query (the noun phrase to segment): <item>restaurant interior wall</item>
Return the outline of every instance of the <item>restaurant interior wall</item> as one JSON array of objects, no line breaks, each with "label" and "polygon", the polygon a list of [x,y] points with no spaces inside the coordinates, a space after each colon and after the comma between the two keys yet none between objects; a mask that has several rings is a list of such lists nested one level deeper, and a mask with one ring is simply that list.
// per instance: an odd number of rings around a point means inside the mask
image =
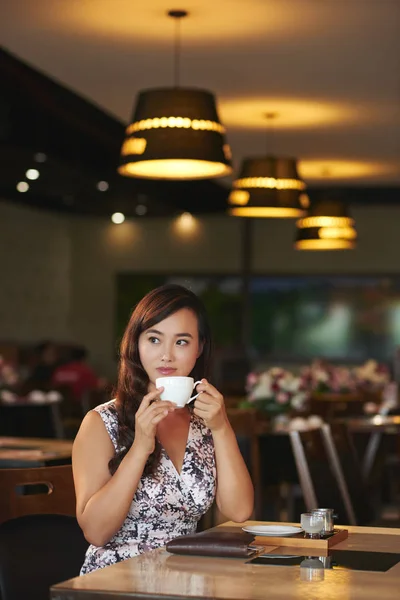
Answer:
[{"label": "restaurant interior wall", "polygon": [[69,335],[69,311],[71,292],[71,259],[69,221],[62,216],[19,206],[15,206],[10,203],[0,202],[0,336],[1,340],[35,343],[44,338],[66,340]]},{"label": "restaurant interior wall", "polygon": [[[197,218],[195,231],[178,233],[175,219],[136,219],[117,226],[101,218],[56,216],[50,213],[0,203],[0,246],[2,270],[0,293],[0,338],[32,342],[47,338],[84,343],[89,350],[92,364],[101,372],[111,377],[115,375],[116,336],[115,329],[116,277],[120,272],[209,273],[241,273],[241,220],[220,216]],[[255,220],[252,265],[254,274],[295,274],[348,273],[399,274],[399,237],[400,207],[355,207],[352,214],[356,220],[360,238],[357,250],[344,252],[299,252],[292,248],[294,222],[278,220]]]},{"label": "restaurant interior wall", "polygon": [[[99,220],[74,219],[71,226],[72,246],[72,291],[71,308],[73,336],[79,335],[89,349],[94,360],[111,374],[115,373],[116,327],[116,275],[125,272],[187,274],[194,273],[226,274],[241,273],[241,220],[221,216],[198,218],[199,227],[192,236],[177,235],[173,219],[147,219],[131,221],[118,226]],[[301,252],[293,249],[294,221],[254,220],[253,272],[278,274],[365,273],[383,274],[400,272],[399,254],[400,246],[398,231],[400,219],[400,207],[360,207],[353,210],[359,232],[360,240],[356,250],[344,252]]]}]

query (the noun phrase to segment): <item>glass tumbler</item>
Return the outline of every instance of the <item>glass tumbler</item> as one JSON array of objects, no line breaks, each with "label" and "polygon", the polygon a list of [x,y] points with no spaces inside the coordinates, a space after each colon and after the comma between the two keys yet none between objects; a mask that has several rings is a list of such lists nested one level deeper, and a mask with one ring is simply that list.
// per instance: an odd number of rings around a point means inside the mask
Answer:
[{"label": "glass tumbler", "polygon": [[315,513],[308,512],[301,514],[301,526],[304,531],[304,538],[311,538],[318,539],[321,537],[321,533],[324,527],[324,519],[322,515]]}]

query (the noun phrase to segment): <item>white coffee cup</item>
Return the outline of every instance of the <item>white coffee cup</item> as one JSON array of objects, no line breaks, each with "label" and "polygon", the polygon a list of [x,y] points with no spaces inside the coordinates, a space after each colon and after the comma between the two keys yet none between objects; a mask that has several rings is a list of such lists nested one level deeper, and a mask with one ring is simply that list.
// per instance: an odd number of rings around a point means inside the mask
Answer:
[{"label": "white coffee cup", "polygon": [[157,378],[155,383],[157,388],[164,387],[164,390],[160,396],[161,400],[169,401],[181,408],[196,398],[201,392],[191,397],[191,395],[194,389],[201,381],[196,381],[196,383],[192,377],[174,376],[169,377],[163,377]]}]

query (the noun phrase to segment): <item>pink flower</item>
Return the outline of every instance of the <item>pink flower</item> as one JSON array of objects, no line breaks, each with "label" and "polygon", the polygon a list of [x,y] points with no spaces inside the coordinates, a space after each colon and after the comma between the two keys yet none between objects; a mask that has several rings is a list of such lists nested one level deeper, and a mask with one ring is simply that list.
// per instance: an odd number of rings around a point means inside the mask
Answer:
[{"label": "pink flower", "polygon": [[377,404],[373,402],[366,402],[363,408],[365,413],[368,414],[375,414],[377,413],[379,408]]},{"label": "pink flower", "polygon": [[287,404],[289,400],[289,394],[284,392],[279,392],[276,396],[276,400],[278,404]]},{"label": "pink flower", "polygon": [[247,375],[246,382],[246,389],[248,392],[258,383],[259,377],[257,374],[252,372]]}]

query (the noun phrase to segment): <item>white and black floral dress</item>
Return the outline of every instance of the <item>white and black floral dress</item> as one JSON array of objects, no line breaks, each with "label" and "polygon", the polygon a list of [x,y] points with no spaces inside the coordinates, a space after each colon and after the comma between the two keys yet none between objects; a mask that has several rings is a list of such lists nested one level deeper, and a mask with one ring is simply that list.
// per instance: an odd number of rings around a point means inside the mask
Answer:
[{"label": "white and black floral dress", "polygon": [[[119,531],[102,548],[90,544],[80,574],[85,574],[95,570],[129,558],[164,545],[171,539],[181,535],[194,533],[199,519],[212,504],[216,490],[216,472],[213,439],[211,432],[198,417],[191,413],[188,438],[181,472],[179,474],[163,447],[161,453],[161,459],[155,474],[151,476],[142,476],[138,486],[127,516]],[[115,400],[94,408],[100,415],[116,450],[118,425]]]}]

